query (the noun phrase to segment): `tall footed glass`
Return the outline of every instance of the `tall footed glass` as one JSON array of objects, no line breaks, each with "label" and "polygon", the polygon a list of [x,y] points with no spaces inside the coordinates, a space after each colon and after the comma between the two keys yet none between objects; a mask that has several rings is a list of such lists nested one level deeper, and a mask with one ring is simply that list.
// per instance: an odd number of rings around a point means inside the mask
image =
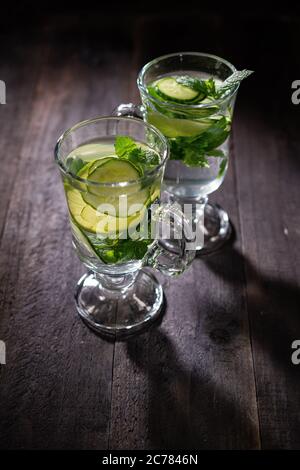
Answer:
[{"label": "tall footed glass", "polygon": [[88,326],[101,333],[113,335],[125,335],[138,331],[157,317],[163,304],[163,294],[162,287],[148,267],[155,268],[170,276],[178,275],[186,269],[194,257],[191,228],[187,220],[176,205],[161,205],[159,200],[163,175],[168,155],[168,145],[164,136],[150,125],[138,119],[109,117],[105,117],[81,122],[64,133],[56,143],[55,158],[61,172],[68,207],[74,247],[80,259],[89,271],[78,281],[75,296],[78,313]]},{"label": "tall footed glass", "polygon": [[222,183],[227,172],[229,157],[229,144],[234,104],[239,85],[234,86],[222,96],[218,98],[218,89],[236,70],[234,66],[225,60],[210,54],[186,52],[166,55],[158,58],[145,65],[140,72],[137,81],[143,105],[137,106],[130,104],[118,106],[117,115],[125,114],[138,115],[161,131],[168,140],[170,147],[170,158],[166,167],[164,182],[165,194],[169,200],[179,202],[182,206],[186,203],[193,203],[193,220],[196,225],[203,219],[204,245],[196,247],[202,255],[220,247],[230,237],[231,227],[227,213],[218,205],[208,203],[208,195],[217,190]]}]

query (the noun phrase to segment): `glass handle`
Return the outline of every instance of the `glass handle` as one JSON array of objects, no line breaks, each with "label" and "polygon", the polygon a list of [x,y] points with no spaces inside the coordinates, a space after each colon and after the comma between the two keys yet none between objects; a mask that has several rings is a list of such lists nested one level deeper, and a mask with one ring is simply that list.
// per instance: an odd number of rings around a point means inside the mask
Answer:
[{"label": "glass handle", "polygon": [[161,205],[152,211],[152,233],[155,233],[155,242],[152,246],[145,261],[145,265],[149,266],[158,270],[164,274],[170,276],[176,276],[184,272],[194,259],[195,255],[195,246],[194,235],[189,220],[185,216],[176,202],[172,204],[165,204]]},{"label": "glass handle", "polygon": [[132,103],[127,103],[125,104],[121,104],[114,109],[112,113],[113,116],[123,116],[134,117],[138,118],[143,119],[143,109],[142,105],[136,105]]}]

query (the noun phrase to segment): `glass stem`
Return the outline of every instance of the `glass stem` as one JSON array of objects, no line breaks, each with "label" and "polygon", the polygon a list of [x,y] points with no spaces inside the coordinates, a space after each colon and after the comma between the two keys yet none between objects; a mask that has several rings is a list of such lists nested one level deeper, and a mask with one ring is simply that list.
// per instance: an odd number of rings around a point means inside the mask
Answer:
[{"label": "glass stem", "polygon": [[103,288],[107,289],[109,291],[113,291],[113,292],[122,294],[123,293],[134,284],[138,271],[137,272],[115,275],[106,274],[100,273],[95,273],[96,276]]}]

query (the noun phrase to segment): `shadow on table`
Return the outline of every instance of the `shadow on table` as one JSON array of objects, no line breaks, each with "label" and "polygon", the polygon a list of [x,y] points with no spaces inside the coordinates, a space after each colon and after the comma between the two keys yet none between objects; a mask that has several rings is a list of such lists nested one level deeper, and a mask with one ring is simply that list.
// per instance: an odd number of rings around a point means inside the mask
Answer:
[{"label": "shadow on table", "polygon": [[[246,292],[254,360],[254,365],[256,372],[256,377],[258,404],[263,416],[269,416],[260,422],[262,445],[271,448],[285,447],[290,448],[299,445],[299,390],[300,368],[292,364],[291,356],[294,351],[291,346],[295,339],[299,339],[300,333],[300,289],[296,283],[280,279],[280,272],[277,277],[268,275],[258,270],[249,259],[233,247],[229,245],[222,253],[203,259],[207,266],[233,286],[242,280],[237,275],[238,270],[228,269],[228,265],[238,264],[243,267],[245,279],[241,281],[247,286]],[[281,425],[275,425],[279,428],[277,433],[273,433],[272,430],[280,415]],[[281,436],[279,441],[278,435],[279,429],[288,437],[284,440]],[[275,416],[272,415],[273,409]]]},{"label": "shadow on table", "polygon": [[[227,246],[224,250],[213,256],[202,258],[208,267],[225,280],[233,285],[240,283],[246,284],[247,306],[250,319],[250,325],[254,338],[255,344],[269,356],[269,362],[277,368],[280,363],[286,370],[289,366],[295,374],[291,360],[292,351],[291,346],[292,340],[299,339],[300,329],[300,287],[295,283],[282,280],[278,277],[269,276],[258,271],[251,261],[233,246]],[[235,265],[241,266],[241,270],[229,268]],[[242,271],[243,278],[239,277]]]},{"label": "shadow on table", "polygon": [[[181,360],[171,340],[160,329],[154,328],[147,338],[140,336],[127,343],[128,354],[133,363],[148,374],[149,382],[148,411],[148,438],[152,448],[173,449],[204,449],[227,448],[240,442],[240,448],[253,448],[258,446],[258,432],[255,426],[250,421],[247,410],[240,409],[238,404],[216,385],[211,374],[200,368],[193,369],[192,365],[188,370]],[[240,425],[240,434],[230,445],[230,436],[235,436]]]},{"label": "shadow on table", "polygon": [[[129,357],[141,369],[147,372],[149,379],[149,408],[148,413],[149,439],[153,448],[196,448],[200,449],[221,448],[253,448],[259,445],[259,438],[255,420],[249,414],[247,407],[243,408],[229,393],[217,386],[212,375],[197,367],[187,369],[180,358],[172,341],[158,328],[153,328],[149,336],[140,336],[127,343]],[[245,285],[245,273],[247,277],[247,303],[251,321],[252,339],[254,343],[254,354],[263,351],[259,359],[264,361],[266,380],[288,380],[287,384],[297,383],[299,376],[291,362],[291,343],[300,333],[300,291],[297,285],[261,274],[250,261],[232,246],[228,247],[214,256],[202,258],[209,268],[232,285]],[[265,429],[263,436],[268,446],[276,448],[279,444],[274,436]],[[289,400],[297,404],[297,386],[289,391]],[[298,426],[296,416],[291,422],[293,426]],[[237,263],[240,268],[229,268]],[[232,436],[236,436],[231,443]]]}]

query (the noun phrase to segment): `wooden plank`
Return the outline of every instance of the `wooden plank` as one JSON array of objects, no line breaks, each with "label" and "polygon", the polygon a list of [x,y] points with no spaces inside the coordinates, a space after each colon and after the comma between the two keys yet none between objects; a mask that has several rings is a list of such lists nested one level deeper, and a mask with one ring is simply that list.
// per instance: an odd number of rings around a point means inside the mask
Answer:
[{"label": "wooden plank", "polygon": [[161,326],[153,327],[151,331],[127,343],[116,344],[114,373],[110,448],[199,448],[259,448],[258,424],[250,343],[242,280],[231,285],[212,271],[212,264],[222,271],[227,262],[226,274],[234,279],[243,279],[242,265],[238,259],[233,262],[230,250],[208,263],[200,259],[195,261],[190,271],[179,279],[164,283],[168,307]]},{"label": "wooden plank", "polygon": [[[49,28],[47,40],[49,47],[43,56],[41,69],[30,114],[25,109],[22,115],[26,122],[27,131],[21,146],[19,167],[14,171],[14,190],[9,194],[10,200],[1,244],[0,281],[0,338],[7,343],[7,365],[1,368],[0,405],[0,448],[107,448],[109,426],[113,344],[102,340],[84,326],[76,314],[73,299],[73,288],[83,269],[72,250],[66,208],[61,181],[53,160],[53,148],[58,137],[66,128],[80,120],[100,114],[108,114],[124,98],[125,92],[122,78],[117,75],[118,67],[125,69],[127,54],[106,50],[106,60],[94,61],[102,51],[94,36],[82,38],[72,23],[65,27],[55,23],[55,29]],[[31,86],[31,76],[24,77],[24,95]],[[70,37],[81,38],[73,42],[65,39]]]},{"label": "wooden plank", "polygon": [[[254,377],[245,296],[244,266],[242,258],[231,254],[242,250],[239,236],[233,249],[229,248],[223,252],[210,258],[195,260],[190,270],[177,280],[162,280],[167,298],[167,309],[161,323],[142,335],[125,343],[117,343],[115,348],[110,441],[110,449],[192,448],[203,449],[220,448],[259,448],[260,444]],[[183,26],[179,20],[174,23],[153,20],[143,20],[142,27],[138,26],[140,50],[136,70],[147,60],[170,50],[172,44],[179,41],[178,32]],[[235,190],[236,180],[234,167],[232,163],[222,190],[217,192],[217,199],[229,212],[239,233],[239,214]],[[198,49],[197,44],[202,44],[201,49],[207,50],[207,24],[198,20],[194,35],[192,24],[187,33],[187,39],[180,35],[180,49],[194,49]],[[168,39],[167,44],[155,40],[161,30]],[[232,284],[218,274],[219,270],[236,281]],[[210,32],[210,40],[214,35]]]},{"label": "wooden plank", "polygon": [[[299,368],[291,364],[291,341],[299,338],[299,162],[298,109],[290,104],[290,81],[299,77],[293,74],[299,63],[296,48],[297,19],[284,18],[237,20],[209,15],[170,19],[169,15],[143,18],[133,24],[129,18],[117,20],[111,15],[99,30],[98,19],[91,14],[84,29],[73,19],[55,18],[40,35],[34,35],[22,43],[21,36],[8,35],[16,54],[1,63],[0,78],[7,80],[9,104],[0,108],[1,195],[0,216],[2,227],[0,266],[0,339],[7,343],[7,366],[0,366],[0,448],[109,448],[113,449],[194,448],[300,448]],[[162,322],[140,336],[116,345],[103,341],[82,325],[75,312],[71,291],[83,268],[72,252],[64,196],[52,155],[54,143],[62,131],[79,120],[101,114],[108,114],[120,102],[137,100],[135,77],[141,65],[153,57],[178,49],[212,51],[229,59],[239,67],[254,68],[257,74],[239,91],[234,126],[234,148],[229,172],[222,187],[213,197],[229,211],[237,232],[236,243],[214,256],[195,260],[190,270],[178,280],[161,279],[166,292],[167,308]],[[276,64],[276,72],[271,74],[266,64]]]},{"label": "wooden plank", "polygon": [[[299,310],[300,301],[299,250],[299,200],[300,194],[298,157],[300,148],[299,131],[295,132],[300,110],[293,109],[290,100],[292,75],[296,80],[297,52],[291,33],[300,26],[284,18],[266,29],[263,25],[252,24],[257,34],[243,47],[245,57],[252,51],[264,45],[261,54],[256,58],[259,75],[251,88],[247,102],[242,103],[241,117],[236,123],[236,147],[237,193],[240,207],[241,227],[243,242],[243,255],[246,266],[248,310],[250,314],[262,444],[263,448],[300,448],[300,393],[299,389],[300,369],[291,363],[291,342],[300,337]],[[276,64],[276,73],[266,68],[266,64]],[[263,90],[262,83],[268,83],[267,88]]]},{"label": "wooden plank", "polygon": [[1,164],[0,183],[0,187],[2,191],[0,209],[0,239],[4,228],[5,217],[7,212],[11,194],[15,181],[15,176],[19,162],[20,150],[26,133],[28,122],[32,108],[33,98],[34,92],[38,77],[39,65],[39,59],[43,52],[43,44],[41,40],[31,36],[25,40],[20,38],[11,38],[9,35],[2,32],[0,39],[0,53],[1,57],[0,68],[0,79],[4,81],[6,85],[6,105],[0,105],[1,136],[0,145]]}]

